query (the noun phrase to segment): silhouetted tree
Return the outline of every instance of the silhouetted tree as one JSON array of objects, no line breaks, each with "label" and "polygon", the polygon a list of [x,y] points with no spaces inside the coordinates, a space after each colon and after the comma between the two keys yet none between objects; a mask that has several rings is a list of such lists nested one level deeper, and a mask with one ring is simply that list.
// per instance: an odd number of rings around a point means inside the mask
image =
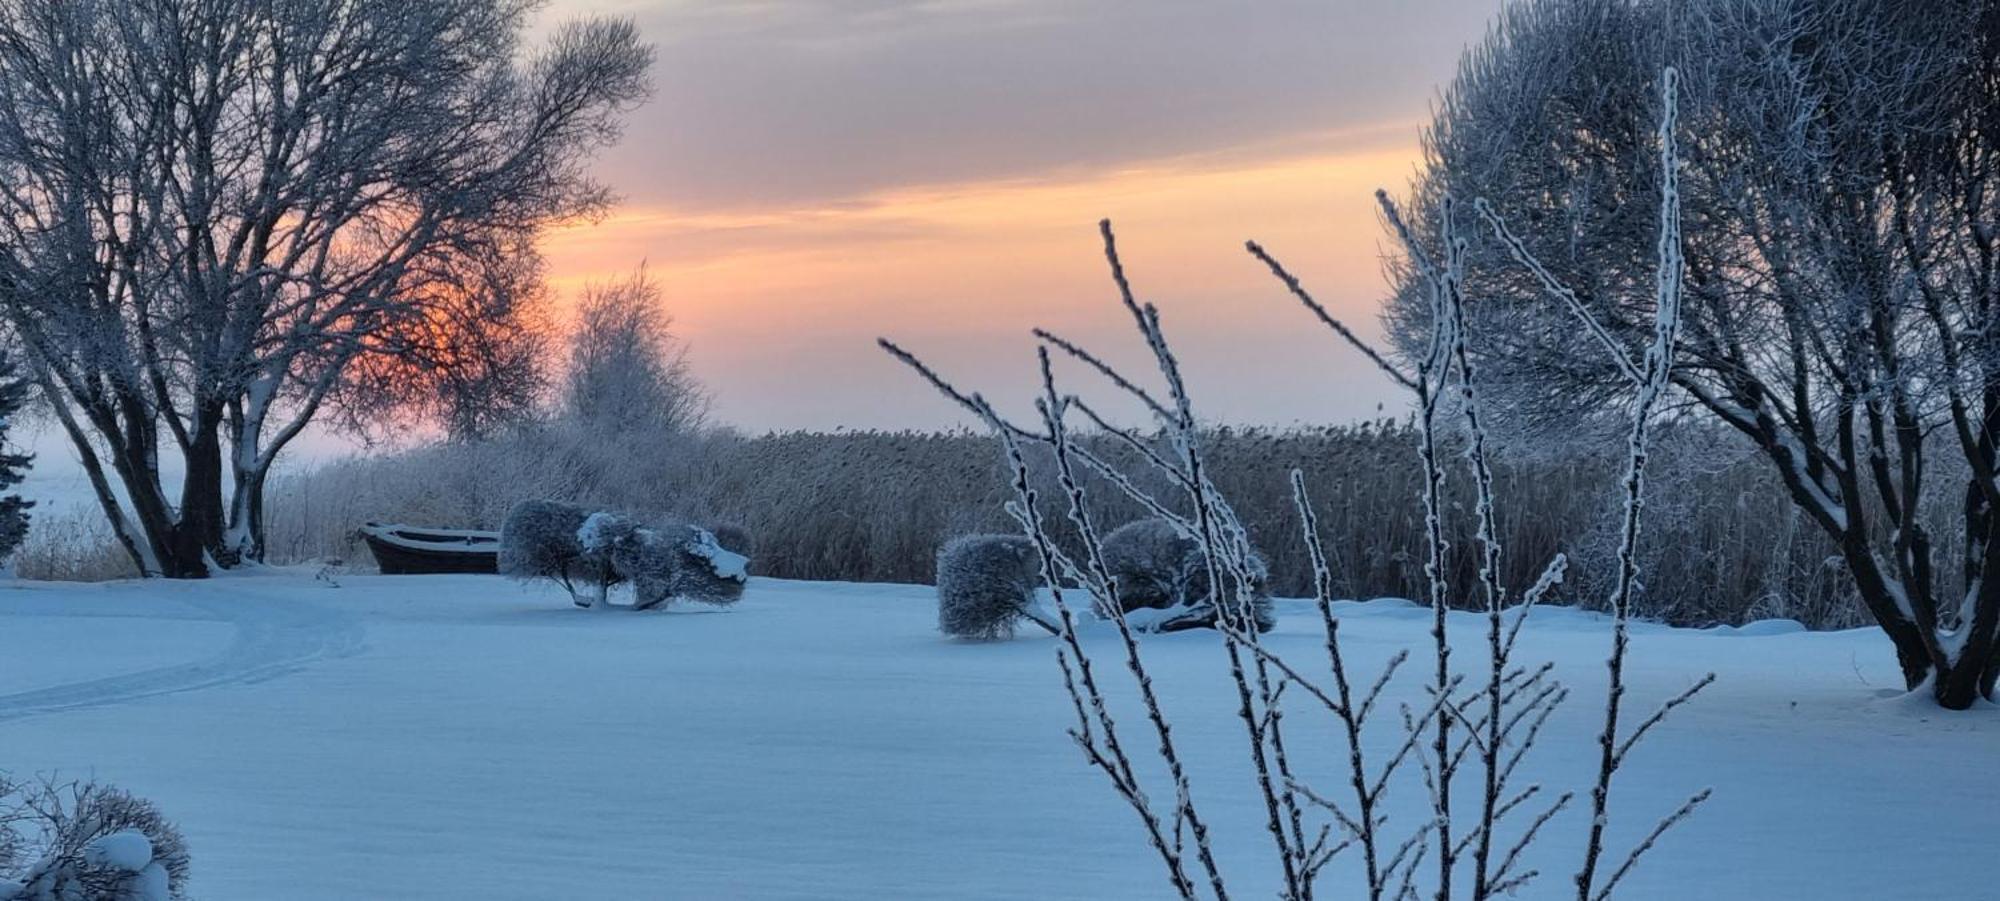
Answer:
[{"label": "silhouetted tree", "polygon": [[[540,52],[522,52],[533,0],[186,0],[21,0],[0,5],[0,234],[0,315],[22,346],[26,367],[71,443],[119,540],[145,574],[204,577],[209,563],[262,554],[262,485],[277,455],[329,406],[354,396],[339,391],[362,359],[408,351],[416,327],[466,316],[451,305],[502,296],[452,291],[456,271],[492,264],[551,224],[601,213],[612,198],[585,174],[584,159],[616,136],[619,115],[644,97],[651,52],[628,20],[586,19],[560,26]],[[177,500],[160,474],[162,448],[186,460]],[[498,314],[475,308],[473,322]]]}]

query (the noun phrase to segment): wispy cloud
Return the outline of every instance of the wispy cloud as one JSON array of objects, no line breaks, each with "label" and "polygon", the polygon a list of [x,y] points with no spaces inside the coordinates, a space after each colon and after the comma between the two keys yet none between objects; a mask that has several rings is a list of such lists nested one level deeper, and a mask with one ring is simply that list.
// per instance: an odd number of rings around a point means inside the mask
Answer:
[{"label": "wispy cloud", "polygon": [[1402,122],[1421,115],[1433,91],[1494,7],[1492,0],[1262,0],[1254,4],[1190,0],[785,0],[732,3],[559,0],[550,17],[600,10],[633,15],[659,48],[655,100],[635,115],[624,144],[606,157],[600,171],[638,205],[720,208],[810,205],[916,185],[1041,175],[1055,169],[1088,170]]},{"label": "wispy cloud", "polygon": [[1494,7],[1493,0],[1262,0],[1254,5],[1195,0],[557,0],[550,17],[590,11],[632,15],[658,47],[657,94],[597,169],[628,201],[608,222],[552,234],[546,247],[559,288],[623,272],[645,259],[664,287],[725,420],[752,427],[919,426],[949,422],[950,413],[880,357],[870,339],[893,333],[950,356],[954,367],[984,386],[1025,389],[1026,325],[1043,324],[1116,349],[1128,339],[1108,291],[1093,226],[1104,215],[1118,221],[1140,287],[1164,307],[1211,412],[1233,421],[1323,421],[1367,414],[1389,393],[1315,332],[1240,249],[1245,238],[1264,240],[1364,329],[1373,325],[1380,270],[1371,190],[1404,185],[1415,161],[1416,131],[1434,91]]}]

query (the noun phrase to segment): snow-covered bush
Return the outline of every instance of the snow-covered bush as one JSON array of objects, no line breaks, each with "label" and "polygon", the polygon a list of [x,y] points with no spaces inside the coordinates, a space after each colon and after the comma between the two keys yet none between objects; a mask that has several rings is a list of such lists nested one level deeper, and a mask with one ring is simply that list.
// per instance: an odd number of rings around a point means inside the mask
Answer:
[{"label": "snow-covered bush", "polygon": [[586,608],[602,600],[609,586],[618,582],[616,571],[602,555],[587,552],[578,535],[590,514],[575,505],[545,500],[527,500],[516,504],[509,512],[502,526],[498,566],[500,573],[520,580],[549,579],[563,586],[578,606]]},{"label": "snow-covered bush", "polygon": [[[1160,631],[1175,631],[1214,625],[1217,608],[1209,576],[1210,564],[1199,540],[1181,533],[1167,520],[1154,518],[1130,522],[1108,533],[1103,540],[1103,556],[1107,571],[1116,581],[1116,594],[1124,613],[1148,608],[1176,611],[1153,626]],[[1251,611],[1259,631],[1268,631],[1275,622],[1266,589],[1268,569],[1261,556],[1253,552],[1245,558],[1246,575],[1253,598]]]},{"label": "snow-covered bush", "polygon": [[1031,621],[1052,632],[1055,628],[1034,615],[1034,592],[1041,579],[1039,555],[1031,541],[1022,535],[974,534],[954,538],[939,551],[937,562],[938,623],[940,631],[957,638],[982,641],[1011,638],[1021,621]]},{"label": "snow-covered bush", "polygon": [[583,552],[603,561],[621,580],[632,585],[634,594],[633,609],[648,609],[669,599],[664,586],[670,581],[675,560],[670,548],[649,530],[642,529],[634,520],[620,514],[599,512],[588,516],[576,531],[575,536]]},{"label": "snow-covered bush", "polygon": [[678,558],[669,585],[671,597],[714,605],[727,605],[739,600],[747,583],[749,557],[723,546],[715,534],[698,526],[680,524],[660,527],[659,532],[673,543]]},{"label": "snow-covered bush", "polygon": [[191,860],[180,830],[151,803],[118,788],[89,782],[19,786],[0,781],[0,901],[179,901],[183,899]]},{"label": "snow-covered bush", "polygon": [[713,533],[698,526],[672,521],[645,527],[629,517],[613,513],[594,513],[586,519],[577,532],[578,542],[585,554],[604,559],[615,574],[633,586],[633,609],[654,609],[676,599],[719,605],[731,604],[740,598],[747,581],[747,557],[721,547]]}]

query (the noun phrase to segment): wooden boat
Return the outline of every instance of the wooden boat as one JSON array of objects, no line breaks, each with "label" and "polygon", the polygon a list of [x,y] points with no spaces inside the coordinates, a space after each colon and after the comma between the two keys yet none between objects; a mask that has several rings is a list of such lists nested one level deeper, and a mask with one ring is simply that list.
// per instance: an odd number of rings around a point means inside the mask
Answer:
[{"label": "wooden boat", "polygon": [[492,531],[439,529],[370,522],[363,525],[359,530],[384,574],[496,573],[501,534]]}]

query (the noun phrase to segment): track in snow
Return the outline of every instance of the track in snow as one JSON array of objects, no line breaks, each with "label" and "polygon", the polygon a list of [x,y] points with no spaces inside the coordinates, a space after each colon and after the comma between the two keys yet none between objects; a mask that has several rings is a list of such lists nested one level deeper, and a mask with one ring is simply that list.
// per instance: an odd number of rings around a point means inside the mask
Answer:
[{"label": "track in snow", "polygon": [[196,661],[9,694],[0,695],[0,722],[228,685],[255,682],[292,672],[315,660],[348,656],[360,652],[364,630],[353,617],[294,598],[278,598],[247,590],[238,580],[211,580],[176,600],[235,626],[233,640],[218,654]]}]

